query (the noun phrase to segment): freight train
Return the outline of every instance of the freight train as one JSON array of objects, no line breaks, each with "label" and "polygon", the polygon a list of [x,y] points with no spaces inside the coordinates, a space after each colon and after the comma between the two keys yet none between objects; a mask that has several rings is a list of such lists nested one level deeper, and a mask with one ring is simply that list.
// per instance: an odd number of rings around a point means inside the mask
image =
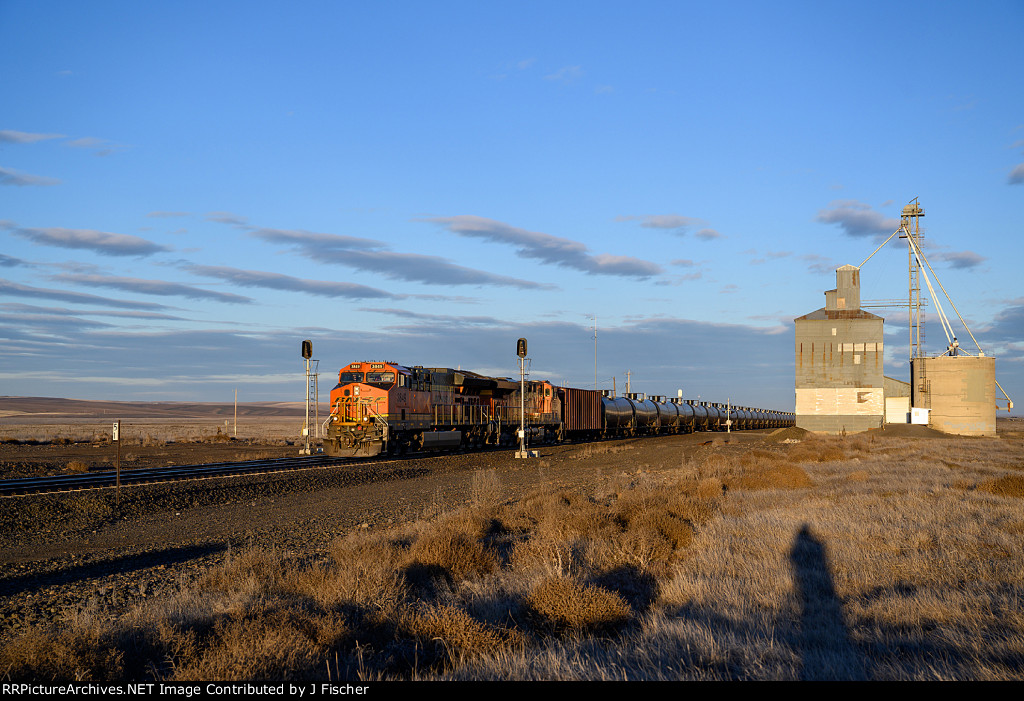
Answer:
[{"label": "freight train", "polygon": [[794,425],[793,413],[732,406],[730,411],[724,404],[635,394],[614,397],[611,392],[557,386],[547,381],[527,381],[521,398],[521,382],[450,368],[407,367],[393,362],[353,362],[339,371],[339,383],[330,391],[331,413],[325,423],[324,451],[331,456],[370,456],[427,450],[478,449],[488,446],[512,446],[518,443],[522,406],[529,445],[564,441],[726,430],[727,423],[734,430],[778,428]]}]

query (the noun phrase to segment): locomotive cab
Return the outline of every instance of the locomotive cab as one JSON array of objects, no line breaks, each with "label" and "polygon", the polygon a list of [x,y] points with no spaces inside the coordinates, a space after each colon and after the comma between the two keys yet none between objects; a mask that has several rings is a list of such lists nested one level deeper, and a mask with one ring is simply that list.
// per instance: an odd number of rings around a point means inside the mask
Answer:
[{"label": "locomotive cab", "polygon": [[388,450],[390,440],[395,432],[425,423],[425,417],[417,417],[417,404],[422,409],[426,402],[417,399],[418,392],[413,391],[412,371],[396,363],[382,362],[355,362],[339,370],[339,383],[331,390],[331,408],[325,440],[325,452],[331,455],[375,455]]}]

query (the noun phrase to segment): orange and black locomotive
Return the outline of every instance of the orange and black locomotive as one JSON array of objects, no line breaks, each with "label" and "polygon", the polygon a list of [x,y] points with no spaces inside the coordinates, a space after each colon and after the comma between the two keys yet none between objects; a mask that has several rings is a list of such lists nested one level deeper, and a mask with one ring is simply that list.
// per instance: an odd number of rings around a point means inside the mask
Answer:
[{"label": "orange and black locomotive", "polygon": [[[331,413],[324,442],[325,452],[331,455],[363,455],[392,454],[425,449],[478,448],[487,445],[511,445],[520,424],[520,384],[508,379],[488,377],[463,370],[444,368],[407,367],[393,362],[355,362],[340,370],[338,385],[331,390]],[[556,440],[561,428],[561,414],[558,398],[550,382],[526,382],[525,404],[526,422],[534,442]]]}]

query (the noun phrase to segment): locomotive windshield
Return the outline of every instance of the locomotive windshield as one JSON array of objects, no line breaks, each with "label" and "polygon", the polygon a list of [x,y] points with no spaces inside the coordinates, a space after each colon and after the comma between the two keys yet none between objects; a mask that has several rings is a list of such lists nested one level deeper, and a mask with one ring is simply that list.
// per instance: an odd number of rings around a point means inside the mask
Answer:
[{"label": "locomotive windshield", "polygon": [[363,372],[342,372],[339,376],[339,383],[342,384],[356,383],[363,382],[364,374]]},{"label": "locomotive windshield", "polygon": [[391,372],[367,372],[365,382],[373,386],[383,389],[388,389],[395,383],[395,373]]}]

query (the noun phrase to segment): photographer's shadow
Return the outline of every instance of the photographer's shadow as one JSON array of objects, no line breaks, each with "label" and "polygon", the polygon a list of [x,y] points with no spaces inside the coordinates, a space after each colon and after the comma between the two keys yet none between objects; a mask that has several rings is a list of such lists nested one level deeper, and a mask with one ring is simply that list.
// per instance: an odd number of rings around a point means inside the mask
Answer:
[{"label": "photographer's shadow", "polygon": [[867,677],[862,659],[850,638],[844,619],[841,603],[835,591],[827,556],[824,548],[805,523],[796,535],[790,554],[794,577],[795,593],[800,610],[799,628],[794,638],[802,661],[800,679],[805,680],[865,680]]}]

